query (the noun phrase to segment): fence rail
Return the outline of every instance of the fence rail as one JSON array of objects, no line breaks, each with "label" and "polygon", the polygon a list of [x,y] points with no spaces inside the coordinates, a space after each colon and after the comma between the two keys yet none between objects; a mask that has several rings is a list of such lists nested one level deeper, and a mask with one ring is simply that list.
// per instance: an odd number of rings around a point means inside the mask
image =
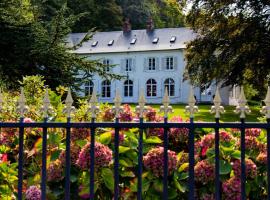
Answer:
[{"label": "fence rail", "polygon": [[[95,199],[94,189],[95,173],[94,175],[95,149],[95,132],[96,128],[112,128],[115,130],[114,149],[114,199],[119,199],[119,134],[120,128],[139,128],[138,158],[138,169],[137,173],[138,183],[137,199],[142,200],[142,183],[143,161],[143,133],[144,129],[153,128],[163,128],[164,132],[163,144],[164,148],[163,185],[163,194],[162,199],[168,199],[168,130],[171,128],[187,128],[189,131],[188,139],[189,159],[189,166],[188,171],[189,175],[188,186],[189,191],[188,200],[195,200],[195,187],[194,166],[195,162],[194,155],[194,130],[197,128],[211,128],[215,130],[215,199],[218,200],[222,199],[220,173],[220,153],[219,146],[220,142],[219,129],[224,128],[235,128],[240,129],[241,133],[240,143],[241,153],[241,200],[246,200],[246,190],[245,185],[246,181],[245,164],[245,129],[250,128],[259,128],[267,130],[267,179],[269,183],[270,179],[270,88],[269,86],[266,99],[264,101],[266,105],[263,107],[261,112],[265,114],[266,118],[266,123],[245,122],[245,117],[250,111],[242,88],[239,100],[239,104],[235,111],[240,114],[241,122],[233,122],[223,123],[219,121],[221,115],[224,111],[218,90],[217,90],[211,111],[215,116],[215,122],[194,122],[194,113],[198,112],[192,89],[190,93],[189,104],[185,110],[190,114],[190,118],[189,122],[177,123],[168,122],[168,114],[173,110],[169,104],[169,97],[166,89],[163,101],[163,105],[160,110],[164,113],[164,122],[157,123],[151,122],[144,122],[143,115],[146,109],[145,106],[146,102],[142,91],[140,96],[139,105],[135,108],[140,118],[138,122],[131,123],[119,122],[119,116],[122,111],[121,104],[121,98],[118,91],[114,103],[116,104],[113,108],[116,117],[115,122],[96,122],[95,120],[99,109],[97,105],[98,101],[95,92],[93,93],[88,110],[92,118],[91,122],[76,123],[71,121],[71,114],[76,110],[72,105],[73,101],[69,90],[65,104],[64,112],[67,116],[67,122],[48,122],[48,118],[50,111],[50,103],[47,91],[46,92],[42,109],[44,116],[44,122],[24,123],[24,116],[27,111],[26,101],[22,89],[18,105],[18,111],[21,117],[19,122],[0,122],[0,128],[10,127],[19,128],[19,143],[18,176],[18,199],[23,200],[23,171],[24,133],[25,129],[30,127],[43,128],[42,143],[42,164],[41,187],[41,199],[46,200],[46,178],[47,174],[46,169],[47,162],[46,158],[47,152],[47,128],[62,128],[66,129],[66,150],[65,186],[65,200],[70,200],[70,171],[71,167],[70,154],[70,140],[71,128],[89,128],[91,140],[90,143],[90,200]],[[0,92],[0,114],[2,106],[1,90]],[[268,183],[266,191],[270,191],[270,185]],[[269,193],[267,199],[270,200]]]}]

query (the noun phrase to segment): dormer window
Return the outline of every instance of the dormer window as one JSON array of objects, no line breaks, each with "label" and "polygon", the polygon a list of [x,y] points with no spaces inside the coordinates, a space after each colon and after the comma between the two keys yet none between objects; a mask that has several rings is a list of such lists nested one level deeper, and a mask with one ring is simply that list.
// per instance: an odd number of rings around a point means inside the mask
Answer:
[{"label": "dormer window", "polygon": [[98,41],[94,41],[91,46],[94,47],[96,47],[98,43]]},{"label": "dormer window", "polygon": [[170,43],[174,43],[176,40],[176,36],[172,36],[170,40]]},{"label": "dormer window", "polygon": [[157,44],[159,40],[159,38],[157,37],[155,38],[154,38],[152,42],[153,44]]},{"label": "dormer window", "polygon": [[111,40],[108,42],[108,46],[112,46],[114,42],[114,40]]},{"label": "dormer window", "polygon": [[133,38],[130,43],[131,44],[135,45],[134,44],[136,43],[137,39],[135,38]]}]

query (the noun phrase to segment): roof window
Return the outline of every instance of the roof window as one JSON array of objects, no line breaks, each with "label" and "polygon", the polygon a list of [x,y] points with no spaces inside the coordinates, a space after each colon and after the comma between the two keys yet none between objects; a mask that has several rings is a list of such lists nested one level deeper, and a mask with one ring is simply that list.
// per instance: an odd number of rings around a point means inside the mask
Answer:
[{"label": "roof window", "polygon": [[176,40],[176,36],[172,36],[170,40],[170,43],[174,43]]},{"label": "roof window", "polygon": [[92,47],[96,47],[98,43],[98,41],[94,41],[91,45]]},{"label": "roof window", "polygon": [[133,38],[130,43],[131,44],[135,45],[134,44],[136,43],[137,39],[135,38]]},{"label": "roof window", "polygon": [[157,37],[155,38],[154,38],[152,42],[153,44],[157,44],[159,40],[159,38]]},{"label": "roof window", "polygon": [[114,42],[114,40],[111,40],[108,42],[108,46],[112,46]]}]

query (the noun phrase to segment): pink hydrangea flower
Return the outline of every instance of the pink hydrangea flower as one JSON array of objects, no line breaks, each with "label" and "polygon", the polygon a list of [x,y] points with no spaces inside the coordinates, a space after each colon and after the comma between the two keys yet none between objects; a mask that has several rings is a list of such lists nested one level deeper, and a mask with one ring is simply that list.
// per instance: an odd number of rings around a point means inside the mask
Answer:
[{"label": "pink hydrangea flower", "polygon": [[127,122],[128,122],[132,121],[133,117],[133,115],[130,105],[126,104],[124,104],[123,107],[123,111],[124,112],[120,113],[120,121]]},{"label": "pink hydrangea flower", "polygon": [[205,184],[207,184],[209,182],[214,180],[214,165],[209,163],[207,160],[202,160],[197,163],[194,168],[195,177],[195,181],[198,182]]},{"label": "pink hydrangea flower", "polygon": [[9,161],[8,160],[8,155],[6,154],[0,154],[0,163],[5,162]]},{"label": "pink hydrangea flower", "polygon": [[[188,138],[189,130],[188,128],[171,128],[169,132],[169,138],[172,140],[174,144],[178,144],[180,142],[187,142]],[[183,122],[183,119],[180,117],[174,117],[169,121],[174,122]]]},{"label": "pink hydrangea flower", "polygon": [[47,180],[50,182],[56,182],[60,181],[64,178],[62,174],[63,174],[63,166],[61,161],[59,160],[55,160],[54,162],[50,163],[48,168],[47,171]]},{"label": "pink hydrangea flower", "polygon": [[88,138],[90,135],[90,130],[86,128],[73,128],[71,129],[71,133],[70,135],[71,141],[82,140]]},{"label": "pink hydrangea flower", "polygon": [[[124,140],[124,133],[123,132],[119,132],[119,144],[122,144]],[[115,135],[115,131],[113,130],[112,129],[111,134],[112,144],[114,141]]]},{"label": "pink hydrangea flower", "polygon": [[[112,152],[110,148],[100,143],[96,142],[95,145],[95,168],[97,169],[101,167],[108,166],[109,164],[112,160]],[[90,169],[90,143],[87,143],[82,149],[79,155],[79,157],[76,163],[80,169],[86,170]]]},{"label": "pink hydrangea flower", "polygon": [[26,191],[25,196],[26,200],[40,200],[41,198],[41,190],[36,186],[30,186]]},{"label": "pink hydrangea flower", "polygon": [[[160,177],[158,176],[163,176],[164,157],[164,148],[162,147],[152,148],[143,158],[143,161],[144,165],[148,170],[152,171],[155,176]],[[168,150],[168,173],[170,176],[177,167],[177,157],[175,152],[173,151]]]},{"label": "pink hydrangea flower", "polygon": [[200,199],[201,200],[215,200],[215,198],[214,194],[203,194]]},{"label": "pink hydrangea flower", "polygon": [[113,113],[111,108],[109,107],[108,107],[104,109],[102,113],[101,120],[106,122],[107,121],[113,121],[114,117],[115,119],[115,114]]},{"label": "pink hydrangea flower", "polygon": [[223,183],[222,186],[223,193],[224,199],[236,200],[240,200],[241,198],[241,182],[240,178],[234,176],[234,177],[231,178]]},{"label": "pink hydrangea flower", "polygon": [[[72,144],[71,143],[70,150],[70,160],[72,165],[76,165],[76,162],[79,156],[80,150],[81,150],[79,146]],[[60,160],[63,166],[65,166],[66,156],[65,158],[66,154],[66,151],[64,150],[60,153],[59,157],[59,161]]]},{"label": "pink hydrangea flower", "polygon": [[255,128],[251,128],[249,129],[245,129],[245,135],[247,136],[258,137],[261,133],[261,129]]},{"label": "pink hydrangea flower", "polygon": [[[245,136],[245,148],[248,149],[259,150],[260,148],[260,144],[255,137],[249,136]],[[238,140],[237,145],[239,148],[240,146],[240,142],[242,141]]]},{"label": "pink hydrangea flower", "polygon": [[148,121],[155,121],[157,114],[156,110],[153,108],[149,106],[148,105],[147,111],[145,115],[145,120]]},{"label": "pink hydrangea flower", "polygon": [[[255,178],[257,174],[257,167],[255,163],[250,159],[246,159],[245,161],[246,169],[246,176],[250,178]],[[234,173],[236,177],[240,177],[241,175],[241,161],[239,160],[235,160],[232,167],[234,171]]]},{"label": "pink hydrangea flower", "polygon": [[266,165],[267,163],[267,153],[265,152],[259,152],[261,153],[257,156],[256,160],[260,163]]}]

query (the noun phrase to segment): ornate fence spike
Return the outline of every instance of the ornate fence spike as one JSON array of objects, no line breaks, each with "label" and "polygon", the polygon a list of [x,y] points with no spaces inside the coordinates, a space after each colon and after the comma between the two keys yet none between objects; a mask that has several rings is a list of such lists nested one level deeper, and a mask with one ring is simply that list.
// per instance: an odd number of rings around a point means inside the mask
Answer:
[{"label": "ornate fence spike", "polygon": [[222,101],[220,96],[219,89],[218,87],[217,87],[214,100],[213,99],[214,106],[211,107],[211,111],[210,111],[212,114],[215,113],[215,118],[220,118],[220,114],[223,114],[225,111],[223,106],[221,106]]},{"label": "ornate fence spike", "polygon": [[94,119],[96,118],[98,113],[99,113],[99,106],[97,106],[98,102],[97,94],[95,89],[94,88],[92,95],[91,94],[91,99],[89,101],[89,107],[87,111],[88,112],[92,113],[91,114],[91,118]]},{"label": "ornate fence spike", "polygon": [[267,94],[265,99],[264,101],[266,106],[263,106],[262,111],[261,109],[261,113],[265,114],[267,119],[270,119],[270,86],[268,86]]},{"label": "ornate fence spike", "polygon": [[25,116],[23,115],[28,112],[28,106],[26,104],[26,99],[24,93],[23,87],[21,87],[21,91],[20,96],[18,102],[17,110],[19,113],[21,118]]},{"label": "ornate fence spike", "polygon": [[243,86],[241,86],[241,91],[238,102],[239,105],[236,108],[235,113],[240,113],[240,118],[243,119],[247,116],[245,115],[248,114],[251,112],[248,106],[249,105],[246,105],[247,102],[244,91]]},{"label": "ornate fence spike", "polygon": [[198,108],[199,107],[195,106],[196,100],[194,96],[194,93],[193,88],[191,85],[190,92],[188,100],[188,106],[185,107],[185,112],[190,114],[190,118],[193,118],[195,113],[198,112]]},{"label": "ornate fence spike", "polygon": [[3,97],[2,92],[0,87],[0,113],[2,111],[3,107]]},{"label": "ornate fence spike", "polygon": [[113,112],[115,113],[115,117],[118,118],[120,117],[121,112],[123,112],[123,108],[121,106],[122,99],[121,96],[119,89],[117,87],[116,94],[114,101],[114,105],[112,109],[112,113]]},{"label": "ornate fence spike", "polygon": [[53,109],[50,103],[49,94],[48,95],[48,90],[46,87],[46,89],[43,101],[43,105],[40,110],[41,110],[42,114],[43,112],[43,117],[46,118],[48,118],[49,114],[52,114],[53,113]]},{"label": "ornate fence spike", "polygon": [[146,100],[144,95],[144,91],[141,87],[140,94],[140,95],[138,103],[140,105],[136,106],[135,111],[135,112],[139,114],[139,118],[143,118],[144,113],[147,111],[147,107],[145,106],[146,102]]},{"label": "ornate fence spike", "polygon": [[69,87],[68,92],[65,102],[65,106],[63,110],[63,113],[67,115],[68,118],[70,118],[72,113],[76,112],[75,111],[75,107],[71,105],[74,103],[73,102],[73,98],[72,97],[70,88]]},{"label": "ornate fence spike", "polygon": [[173,111],[171,106],[169,106],[170,101],[167,88],[166,86],[164,96],[162,101],[163,105],[161,106],[160,107],[160,112],[164,112],[164,117],[167,118],[169,113],[171,113]]}]

